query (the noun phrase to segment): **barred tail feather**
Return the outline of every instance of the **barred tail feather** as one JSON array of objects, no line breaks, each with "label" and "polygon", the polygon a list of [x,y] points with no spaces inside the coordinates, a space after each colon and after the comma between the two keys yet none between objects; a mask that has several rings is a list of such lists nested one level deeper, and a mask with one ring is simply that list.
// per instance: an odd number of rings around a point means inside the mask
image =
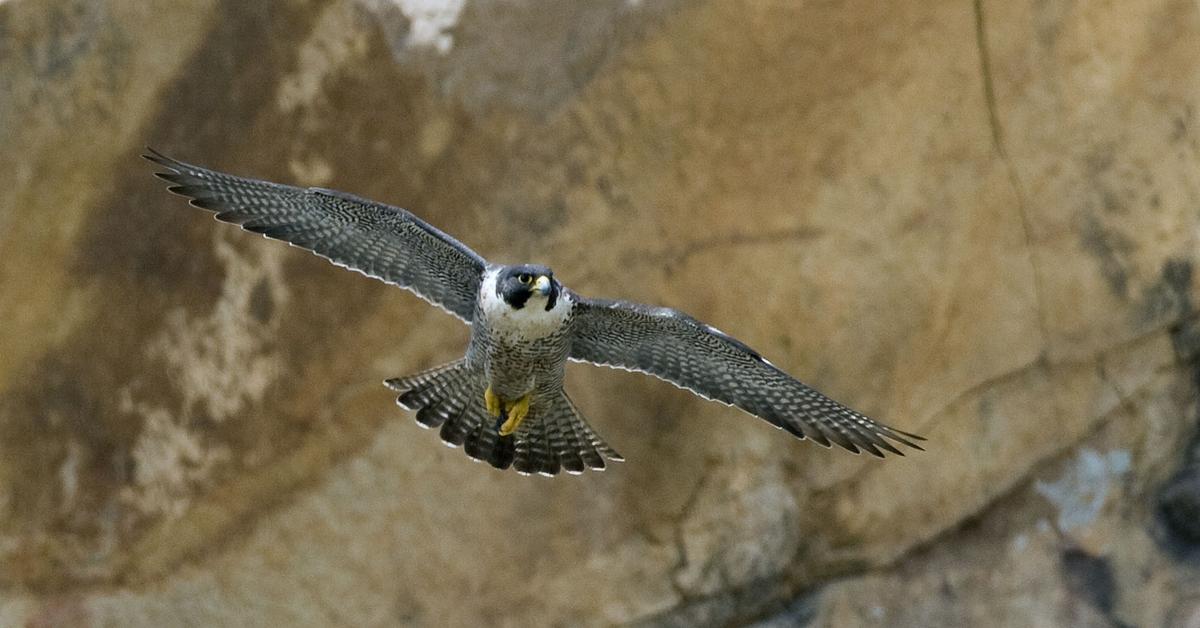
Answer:
[{"label": "barred tail feather", "polygon": [[550,409],[545,417],[547,424],[556,426],[550,433],[558,435],[549,439],[549,452],[568,473],[577,474],[586,469],[603,470],[606,466],[605,458],[614,461],[621,461],[625,459],[598,436],[579,412],[565,392],[559,391],[550,405]]},{"label": "barred tail feather", "polygon": [[464,445],[468,436],[480,423],[484,422],[483,415],[476,407],[469,405],[466,410],[453,418],[442,424],[439,435],[445,444],[456,448]]},{"label": "barred tail feather", "polygon": [[573,403],[564,393],[563,398],[572,413],[577,420],[576,422],[586,437],[587,441],[592,447],[596,454],[614,461],[623,462],[624,458],[604,441],[582,417]]},{"label": "barred tail feather", "polygon": [[515,458],[515,439],[511,436],[501,438],[497,444],[495,449],[491,456],[486,462],[499,469],[507,469],[512,465]]},{"label": "barred tail feather", "polygon": [[408,376],[388,380],[384,383],[398,394],[397,403],[408,410],[415,410],[417,423],[426,428],[438,428],[441,439],[449,446],[462,448],[470,458],[486,462],[498,469],[513,468],[520,473],[553,476],[561,470],[577,475],[587,469],[602,470],[606,465],[605,459],[620,461],[624,459],[601,439],[587,423],[563,391],[551,391],[535,399],[529,414],[513,435],[499,436],[499,421],[487,413],[483,400],[486,384],[481,373],[467,366],[464,359]]},{"label": "barred tail feather", "polygon": [[582,473],[586,467],[577,444],[575,435],[569,417],[559,414],[554,416],[552,423],[553,435],[551,439],[552,449],[556,452],[562,468],[567,472],[573,474]]},{"label": "barred tail feather", "polygon": [[456,413],[426,412],[436,407],[443,406],[465,408],[470,400],[464,394],[463,386],[470,378],[470,371],[466,368],[464,359],[433,368],[410,376],[385,380],[385,385],[399,393],[397,404],[406,409],[418,411],[418,421],[423,427],[430,428],[439,427]]},{"label": "barred tail feather", "polygon": [[[552,476],[558,473],[560,466],[557,456],[552,453],[547,435],[547,425],[553,421],[553,416],[543,411],[539,420],[536,414],[522,423],[516,434],[516,442],[514,467],[519,473]],[[530,412],[536,412],[540,409],[536,405]]]}]

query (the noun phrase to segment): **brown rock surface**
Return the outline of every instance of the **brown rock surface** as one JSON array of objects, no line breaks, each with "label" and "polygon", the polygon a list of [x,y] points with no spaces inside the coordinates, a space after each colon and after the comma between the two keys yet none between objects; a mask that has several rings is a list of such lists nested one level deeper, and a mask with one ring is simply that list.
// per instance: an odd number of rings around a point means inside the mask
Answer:
[{"label": "brown rock surface", "polygon": [[[1199,549],[1161,510],[1197,508],[1179,488],[1196,416],[1195,268],[1200,227],[1200,9],[1192,2],[761,2],[757,0],[524,2],[7,0],[0,2],[0,517],[0,625],[591,625],[610,624],[917,625],[1193,625],[1200,613]],[[465,328],[417,299],[293,249],[220,226],[165,194],[136,155],[148,144],[185,160],[276,180],[334,187],[407,206],[497,261],[542,260],[578,292],[673,305],[731,332],[822,390],[898,427],[930,436],[928,453],[880,462],[799,443],[761,422],[641,376],[580,366],[569,369],[568,384],[585,415],[630,461],[602,474],[549,480],[495,472],[443,447],[394,405],[379,381],[448,360],[463,350]]]}]

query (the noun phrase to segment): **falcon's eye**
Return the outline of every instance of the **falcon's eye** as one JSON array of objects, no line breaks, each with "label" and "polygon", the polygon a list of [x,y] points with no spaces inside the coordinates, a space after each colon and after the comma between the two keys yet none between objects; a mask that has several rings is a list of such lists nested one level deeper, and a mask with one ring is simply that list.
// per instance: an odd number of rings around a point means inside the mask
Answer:
[{"label": "falcon's eye", "polygon": [[521,284],[530,284],[532,281],[532,276],[527,273],[523,273],[518,275],[518,279]]}]

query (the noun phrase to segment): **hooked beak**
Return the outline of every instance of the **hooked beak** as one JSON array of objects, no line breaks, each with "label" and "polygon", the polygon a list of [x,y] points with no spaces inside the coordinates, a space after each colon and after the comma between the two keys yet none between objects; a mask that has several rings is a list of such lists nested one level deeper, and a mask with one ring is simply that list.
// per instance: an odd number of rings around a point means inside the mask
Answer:
[{"label": "hooked beak", "polygon": [[542,296],[546,296],[550,293],[551,283],[549,277],[542,275],[537,277],[533,287],[536,292]]}]

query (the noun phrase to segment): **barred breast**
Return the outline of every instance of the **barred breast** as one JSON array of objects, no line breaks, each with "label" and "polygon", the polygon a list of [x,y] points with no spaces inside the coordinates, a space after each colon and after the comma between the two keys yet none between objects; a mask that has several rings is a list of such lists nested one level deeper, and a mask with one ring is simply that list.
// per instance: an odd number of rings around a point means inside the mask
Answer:
[{"label": "barred breast", "polygon": [[483,370],[494,392],[505,399],[515,399],[536,388],[545,389],[561,389],[569,346],[568,331],[574,303],[570,298],[560,298],[550,310],[543,308],[544,301],[531,301],[521,308],[515,309],[498,296],[496,288],[496,269],[490,269],[485,274],[472,323],[472,334],[467,354],[468,361]]}]

